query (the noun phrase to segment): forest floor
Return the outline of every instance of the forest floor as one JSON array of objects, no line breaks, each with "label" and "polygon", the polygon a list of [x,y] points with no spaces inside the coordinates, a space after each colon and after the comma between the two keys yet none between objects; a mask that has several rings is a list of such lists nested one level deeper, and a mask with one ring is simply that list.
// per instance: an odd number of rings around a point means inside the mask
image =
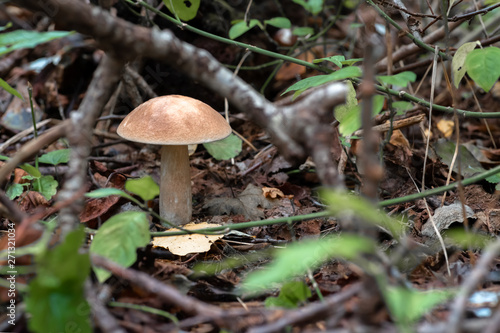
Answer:
[{"label": "forest floor", "polygon": [[[229,104],[228,117],[232,129],[243,139],[241,151],[231,158],[217,160],[200,144],[190,155],[193,221],[231,226],[255,221],[252,227],[223,229],[205,250],[178,256],[162,246],[138,246],[135,262],[115,268],[110,262],[92,261],[114,274],[102,284],[92,274],[86,291],[93,313],[96,332],[207,332],[230,331],[274,332],[366,332],[417,331],[421,332],[498,331],[500,283],[497,236],[500,231],[500,204],[496,187],[500,180],[494,177],[461,184],[465,180],[497,167],[500,161],[500,121],[493,117],[460,116],[454,109],[480,113],[496,113],[500,105],[500,85],[496,82],[488,93],[466,76],[455,89],[450,61],[437,61],[433,68],[434,53],[419,48],[394,61],[390,74],[413,72],[416,79],[394,88],[445,108],[431,110],[422,103],[414,103],[401,113],[392,107],[398,96],[387,94],[373,120],[375,164],[365,164],[361,124],[345,137],[337,127],[348,124],[348,118],[332,122],[336,137],[329,149],[347,190],[351,195],[365,193],[367,182],[376,184],[375,195],[367,193],[365,201],[337,196],[318,176],[315,160],[289,161],[273,143],[273,137],[246,113]],[[91,36],[76,34],[2,55],[0,59],[0,75],[24,97],[24,101],[1,89],[0,154],[13,159],[34,137],[28,87],[32,87],[38,136],[50,131],[80,107],[93,82],[92,77],[105,54]],[[161,180],[159,146],[131,143],[115,133],[121,120],[138,105],[152,97],[175,94],[198,98],[226,116],[224,98],[176,68],[146,57],[130,61],[93,130],[84,193],[107,187],[125,191],[126,181],[150,175],[157,184]],[[252,5],[248,15],[262,22],[277,17],[287,17],[294,26],[314,28],[319,38],[300,37],[290,43],[278,34],[288,32],[269,25],[262,29],[257,26],[237,38],[241,43],[337,70],[336,62],[312,60],[341,55],[347,60],[367,57],[363,28],[371,24],[384,50],[372,61],[377,75],[389,75],[381,62],[390,46],[394,54],[413,43],[390,25],[367,4],[339,7],[340,1],[326,1],[325,9],[315,16],[295,2],[265,0]],[[314,68],[288,62],[195,33],[128,1],[112,1],[111,14],[136,24],[171,29],[180,40],[206,50],[273,103],[290,103],[292,93],[282,94],[295,82],[325,74]],[[47,226],[35,220],[51,221],[69,203],[56,200],[59,192],[71,175],[66,161],[35,165],[41,174],[56,180],[53,196],[36,188],[27,168],[17,168],[9,175],[2,194],[2,249],[9,249],[8,231],[16,221],[16,251],[39,241]],[[495,44],[498,31],[483,35],[479,18],[493,31],[500,12],[493,8],[470,16],[469,20],[432,43],[452,56],[463,43],[481,39],[484,48]],[[110,218],[127,211],[142,211],[128,199],[117,196],[87,198],[78,218],[86,231],[86,244],[91,245],[92,237]],[[189,26],[226,37],[233,19],[242,18],[248,3],[205,1]],[[19,6],[1,4],[0,25],[14,22],[12,30],[34,28],[42,32],[59,28],[53,22]],[[34,263],[31,256],[18,256],[15,264],[27,273],[17,276],[17,304],[22,304],[26,287],[41,268]],[[248,291],[248,279],[254,272],[281,272],[281,281],[255,295]],[[8,311],[0,310],[0,331],[27,332],[30,318],[19,306],[17,324],[9,325]],[[435,17],[429,8],[413,4],[406,11],[421,21],[420,30]],[[405,227],[401,236],[385,224],[365,223],[382,212]],[[342,239],[331,254],[312,253],[315,241]],[[379,8],[406,28],[397,6],[378,0]],[[38,156],[70,147],[64,137],[37,150]],[[148,215],[149,231],[153,237],[166,230],[155,215]],[[457,4],[448,17],[474,11],[472,2],[464,1]],[[354,78],[355,100],[361,102],[372,98]],[[376,242],[376,249],[361,254],[356,241]],[[422,33],[425,37],[443,26],[441,18]],[[304,247],[281,257],[280,252],[304,242]],[[288,267],[305,265],[303,254],[313,259],[298,273]],[[158,212],[159,203],[157,198],[148,201],[149,209]],[[0,300],[9,305],[8,283]],[[35,166],[33,154],[19,160]],[[9,187],[21,183],[21,192],[15,195]],[[52,248],[60,240],[56,231],[50,242]],[[437,189],[436,193],[418,195],[419,191]],[[455,232],[467,239],[459,244]],[[171,15],[166,7],[158,5],[163,13]],[[450,183],[459,185],[439,190]],[[193,234],[180,241],[188,243]],[[374,176],[381,165],[382,174]]]}]

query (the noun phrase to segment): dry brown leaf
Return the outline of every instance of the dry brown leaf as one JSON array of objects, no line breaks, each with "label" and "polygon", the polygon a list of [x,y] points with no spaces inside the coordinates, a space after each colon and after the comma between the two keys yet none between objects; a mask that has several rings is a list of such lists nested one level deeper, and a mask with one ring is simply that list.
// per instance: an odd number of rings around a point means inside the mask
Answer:
[{"label": "dry brown leaf", "polygon": [[[172,236],[154,237],[152,242],[154,247],[161,247],[167,249],[175,255],[184,256],[190,253],[203,253],[209,251],[212,245],[216,240],[221,239],[224,235],[214,235],[192,234],[185,234],[187,235]],[[221,226],[218,224],[213,224],[205,222],[201,223],[191,223],[181,227],[188,230],[195,230],[212,227]],[[174,231],[178,229],[170,229]]]},{"label": "dry brown leaf", "polygon": [[286,195],[280,190],[276,188],[267,187],[263,187],[262,190],[264,197],[267,198],[273,199],[280,198],[289,198],[289,199],[293,198],[293,195]]},{"label": "dry brown leaf", "polygon": [[437,126],[438,130],[442,133],[445,138],[450,138],[453,133],[454,128],[455,126],[453,121],[451,120],[442,119],[438,121]]}]

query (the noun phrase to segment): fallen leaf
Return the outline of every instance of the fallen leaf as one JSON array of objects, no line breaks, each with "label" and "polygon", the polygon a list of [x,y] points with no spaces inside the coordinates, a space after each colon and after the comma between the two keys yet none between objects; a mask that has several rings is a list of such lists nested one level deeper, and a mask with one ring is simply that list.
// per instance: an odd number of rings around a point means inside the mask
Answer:
[{"label": "fallen leaf", "polygon": [[[175,255],[184,256],[190,253],[203,253],[209,251],[212,245],[216,240],[220,239],[224,236],[222,235],[184,234],[186,235],[172,236],[154,237],[152,242],[154,247],[161,247],[167,249]],[[191,223],[181,227],[188,230],[193,230],[221,226],[218,224],[213,224],[204,222],[202,223]],[[170,229],[174,231],[178,229]]]},{"label": "fallen leaf", "polygon": [[263,209],[267,209],[273,206],[272,202],[264,197],[260,188],[250,183],[243,192],[235,198],[215,198],[207,201],[203,208],[207,209],[211,215],[236,214],[234,215],[243,214],[247,219],[252,220],[262,219],[264,215]]},{"label": "fallen leaf", "polygon": [[264,197],[267,198],[273,199],[280,198],[289,198],[289,199],[293,198],[293,195],[286,195],[280,190],[276,188],[267,187],[263,187],[262,190]]},{"label": "fallen leaf", "polygon": [[455,126],[453,121],[451,120],[441,119],[437,124],[437,126],[438,130],[442,133],[445,138],[450,138],[453,133],[454,128]]}]

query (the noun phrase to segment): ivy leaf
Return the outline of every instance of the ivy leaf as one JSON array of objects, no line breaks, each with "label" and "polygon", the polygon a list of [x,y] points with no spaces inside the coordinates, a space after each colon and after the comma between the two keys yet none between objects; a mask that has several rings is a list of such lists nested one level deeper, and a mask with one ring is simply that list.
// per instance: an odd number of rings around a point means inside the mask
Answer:
[{"label": "ivy leaf", "polygon": [[50,175],[46,175],[36,179],[33,182],[33,190],[38,192],[43,195],[45,199],[49,200],[57,193],[57,189],[58,183],[54,178],[54,177]]},{"label": "ivy leaf", "polygon": [[160,194],[160,190],[158,184],[153,180],[151,176],[146,176],[139,179],[128,179],[125,184],[125,188],[126,190],[139,196],[145,202],[153,199]]},{"label": "ivy leaf", "polygon": [[342,80],[349,78],[360,77],[362,74],[360,67],[345,67],[327,75],[319,75],[307,78],[300,81],[294,84],[287,89],[282,95],[290,91],[301,91],[327,83],[335,81]]},{"label": "ivy leaf", "polygon": [[473,42],[465,43],[458,48],[453,57],[452,62],[452,67],[453,79],[455,87],[458,88],[460,82],[465,74],[467,70],[465,63],[467,57],[470,52],[472,52],[478,44],[478,42]]},{"label": "ivy leaf", "polygon": [[469,75],[475,82],[479,86],[486,92],[490,90],[500,76],[500,66],[498,66],[498,60],[500,57],[500,49],[496,47],[489,47],[482,49],[476,49],[470,52],[467,56],[465,63],[466,68]]},{"label": "ivy leaf", "polygon": [[392,85],[400,87],[405,87],[407,86],[409,82],[415,82],[416,78],[416,74],[413,72],[409,71],[405,71],[394,75],[384,76],[377,76],[378,81],[387,85]]},{"label": "ivy leaf", "polygon": [[164,3],[169,10],[169,11],[178,16],[178,18],[184,21],[188,21],[196,17],[200,4],[200,0],[163,0]]},{"label": "ivy leaf", "polygon": [[[100,228],[94,238],[90,247],[90,252],[107,258],[125,267],[131,266],[137,260],[137,248],[146,246],[150,242],[149,223],[145,212],[127,211],[115,215],[106,221]],[[93,267],[95,273],[98,279],[101,283],[108,279],[111,275],[111,273],[101,268]]]},{"label": "ivy leaf", "polygon": [[18,183],[14,183],[9,186],[6,191],[6,194],[9,199],[12,200],[21,195],[24,191],[24,187],[23,185]]},{"label": "ivy leaf", "polygon": [[251,19],[248,23],[242,20],[243,21],[238,21],[230,28],[229,33],[229,38],[231,39],[235,39],[242,35],[251,29],[256,26],[263,28],[259,20],[255,19]]},{"label": "ivy leaf", "polygon": [[69,233],[63,243],[50,250],[44,251],[36,257],[37,269],[37,276],[29,284],[26,296],[26,309],[29,314],[28,323],[29,330],[36,333],[78,331],[82,333],[88,333],[92,332],[89,318],[90,308],[84,297],[84,283],[90,272],[90,261],[88,253],[84,254],[79,253],[79,249],[83,242],[85,235],[83,228]]},{"label": "ivy leaf", "polygon": [[61,150],[57,150],[46,153],[39,157],[39,162],[47,164],[56,165],[69,162],[71,153],[71,149],[59,149]]},{"label": "ivy leaf", "polygon": [[267,21],[266,19],[263,24],[270,25],[277,28],[288,29],[291,27],[291,23],[289,19],[284,17],[275,17]]},{"label": "ivy leaf", "polygon": [[211,156],[218,160],[227,160],[235,157],[241,152],[242,148],[242,140],[232,133],[226,138],[218,141],[207,143],[202,144],[207,150]]}]

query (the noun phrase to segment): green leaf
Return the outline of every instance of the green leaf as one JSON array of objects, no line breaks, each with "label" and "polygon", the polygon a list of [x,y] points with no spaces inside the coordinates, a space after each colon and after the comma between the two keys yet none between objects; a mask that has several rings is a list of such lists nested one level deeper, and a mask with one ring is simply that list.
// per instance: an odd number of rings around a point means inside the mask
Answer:
[{"label": "green leaf", "polygon": [[275,17],[267,21],[266,19],[264,22],[264,24],[273,26],[277,28],[288,29],[291,27],[291,23],[289,19],[284,17]]},{"label": "green leaf", "polygon": [[235,135],[231,133],[227,138],[217,141],[209,143],[204,143],[203,145],[207,150],[211,156],[218,160],[227,160],[235,157],[241,152],[242,148],[242,140]]},{"label": "green leaf", "polygon": [[67,163],[70,159],[71,151],[71,149],[59,149],[61,150],[57,150],[46,153],[39,157],[39,162],[47,164],[56,165],[63,163]]},{"label": "green leaf", "polygon": [[293,29],[292,34],[300,37],[304,37],[305,36],[314,34],[314,29],[309,27],[298,27]]},{"label": "green leaf", "polygon": [[139,196],[145,202],[153,199],[160,194],[160,190],[158,184],[153,180],[151,176],[146,176],[139,179],[128,179],[125,184],[125,188],[126,190]]},{"label": "green leaf", "polygon": [[397,220],[390,217],[382,211],[373,206],[369,201],[361,197],[349,194],[347,192],[341,191],[326,190],[321,192],[322,199],[328,204],[328,208],[332,215],[340,217],[345,216],[356,216],[363,221],[378,226],[380,226],[392,233],[393,237],[398,237],[402,235],[406,229],[406,225]]},{"label": "green leaf", "polygon": [[396,111],[396,115],[401,115],[405,114],[406,111],[410,110],[413,106],[414,105],[410,102],[404,101],[397,101],[392,103],[392,108]]},{"label": "green leaf", "polygon": [[[129,267],[136,261],[137,257],[136,252],[137,248],[146,246],[150,242],[149,223],[145,212],[128,211],[117,214],[106,221],[100,228],[95,236],[90,247],[90,252],[107,258],[125,267]],[[98,279],[101,283],[108,279],[111,275],[111,273],[101,268],[93,267],[95,273]]]},{"label": "green leaf", "polygon": [[29,164],[26,164],[26,163],[19,166],[21,169],[25,171],[32,176],[36,178],[42,177],[41,176],[41,174],[39,170],[35,167]]},{"label": "green leaf", "polygon": [[24,191],[24,187],[22,184],[14,183],[9,186],[6,191],[6,194],[9,199],[12,200],[21,195]]},{"label": "green leaf", "polygon": [[49,200],[57,193],[57,189],[58,183],[54,178],[53,176],[49,175],[45,176],[41,176],[41,177],[34,180],[32,186],[33,186],[33,190],[38,192],[42,194],[45,198],[45,199]]},{"label": "green leaf", "polygon": [[491,89],[500,76],[500,66],[498,66],[498,59],[500,59],[500,49],[496,47],[488,47],[483,49],[475,49],[468,54],[466,58],[465,64],[468,75],[474,80],[477,85],[487,92]]},{"label": "green leaf", "polygon": [[375,245],[372,240],[358,236],[344,234],[340,237],[325,237],[320,239],[308,240],[291,244],[285,249],[277,251],[275,260],[267,269],[250,273],[243,283],[243,289],[247,291],[258,292],[272,287],[277,283],[281,283],[289,279],[306,273],[308,269],[313,270],[332,258],[352,259],[363,253],[370,253],[375,251]]},{"label": "green leaf", "polygon": [[391,85],[401,87],[405,87],[407,86],[409,82],[415,82],[416,78],[416,74],[414,72],[406,71],[394,75],[384,76],[377,76],[378,81],[387,85]]},{"label": "green leaf", "polygon": [[293,0],[293,2],[298,4],[311,13],[311,14],[316,15],[320,13],[323,7],[323,0]]},{"label": "green leaf", "polygon": [[8,22],[5,26],[1,27],[0,28],[0,32],[4,31],[12,27],[12,22]]},{"label": "green leaf", "polygon": [[33,31],[19,30],[0,34],[0,55],[2,55],[17,49],[32,48],[38,45],[45,43],[54,39],[65,37],[72,34],[74,32],[59,31],[43,32]]},{"label": "green leaf", "polygon": [[345,66],[351,66],[358,62],[363,61],[363,58],[352,58],[354,59],[350,59],[343,61],[342,60],[342,64]]},{"label": "green leaf", "polygon": [[86,197],[93,198],[100,198],[107,197],[113,195],[117,195],[130,200],[132,201],[136,201],[134,198],[125,192],[119,189],[115,188],[101,188],[85,194]]},{"label": "green leaf", "polygon": [[291,281],[286,283],[282,286],[278,297],[270,297],[266,298],[265,303],[265,307],[279,307],[291,309],[296,308],[303,302],[307,300],[312,295],[310,290],[304,282],[300,281]]},{"label": "green leaf", "polygon": [[25,100],[24,99],[20,93],[15,89],[10,86],[7,82],[0,78],[0,87],[2,88],[12,95],[13,95],[23,100]]},{"label": "green leaf", "polygon": [[313,60],[313,63],[319,63],[323,61],[328,61],[333,63],[339,67],[340,68],[344,67],[342,62],[346,61],[345,60],[345,57],[341,55],[337,55],[335,56],[317,59]]},{"label": "green leaf", "polygon": [[304,79],[294,84],[287,89],[282,95],[290,91],[303,90],[318,86],[327,83],[335,81],[342,80],[349,78],[360,77],[362,74],[360,67],[345,67],[327,75],[318,75]]},{"label": "green leaf", "polygon": [[184,21],[188,21],[196,17],[200,4],[200,0],[163,0],[163,2],[169,10],[171,12],[175,15],[180,19]]},{"label": "green leaf", "polygon": [[459,85],[468,68],[465,65],[466,58],[470,52],[472,52],[478,44],[477,40],[476,42],[469,42],[462,45],[458,48],[453,57],[452,62],[452,71],[454,84],[457,89]]},{"label": "green leaf", "polygon": [[[357,104],[356,94],[355,90],[350,81],[348,81],[347,84],[348,91],[346,100],[346,104],[335,107],[334,111],[335,117],[339,122],[339,132],[344,136],[349,136],[361,127],[361,115],[362,105]],[[384,103],[384,96],[380,95],[373,96],[373,108],[372,115],[374,116],[378,114],[382,110]]]},{"label": "green leaf", "polygon": [[231,39],[235,39],[242,35],[257,25],[261,27],[261,22],[255,19],[251,19],[248,23],[244,21],[239,21],[232,26],[229,31],[229,38]]},{"label": "green leaf", "polygon": [[92,333],[90,322],[90,309],[84,295],[84,283],[90,272],[90,262],[88,253],[80,254],[79,249],[86,235],[81,227],[80,229],[69,233],[63,243],[50,250],[45,251],[36,257],[37,269],[37,276],[30,281],[27,294],[25,299],[27,313],[29,313],[28,326],[30,331],[37,333],[77,331],[83,333]]},{"label": "green leaf", "polygon": [[[469,177],[475,174],[480,173],[485,171],[481,164],[468,149],[464,145],[460,145],[459,150],[460,156],[459,160],[455,161],[454,166],[452,171],[458,173],[458,161],[460,161],[460,170],[463,177]],[[452,141],[438,140],[434,145],[435,150],[438,155],[443,163],[449,166],[451,165],[456,148],[456,144]],[[495,174],[492,176],[487,178],[486,180],[492,180],[493,183],[497,183]]]},{"label": "green leaf", "polygon": [[395,321],[401,325],[407,325],[413,323],[430,310],[437,305],[447,300],[453,296],[453,292],[435,290],[423,292],[402,287],[398,287],[388,286],[384,292],[384,296],[390,311]]}]

